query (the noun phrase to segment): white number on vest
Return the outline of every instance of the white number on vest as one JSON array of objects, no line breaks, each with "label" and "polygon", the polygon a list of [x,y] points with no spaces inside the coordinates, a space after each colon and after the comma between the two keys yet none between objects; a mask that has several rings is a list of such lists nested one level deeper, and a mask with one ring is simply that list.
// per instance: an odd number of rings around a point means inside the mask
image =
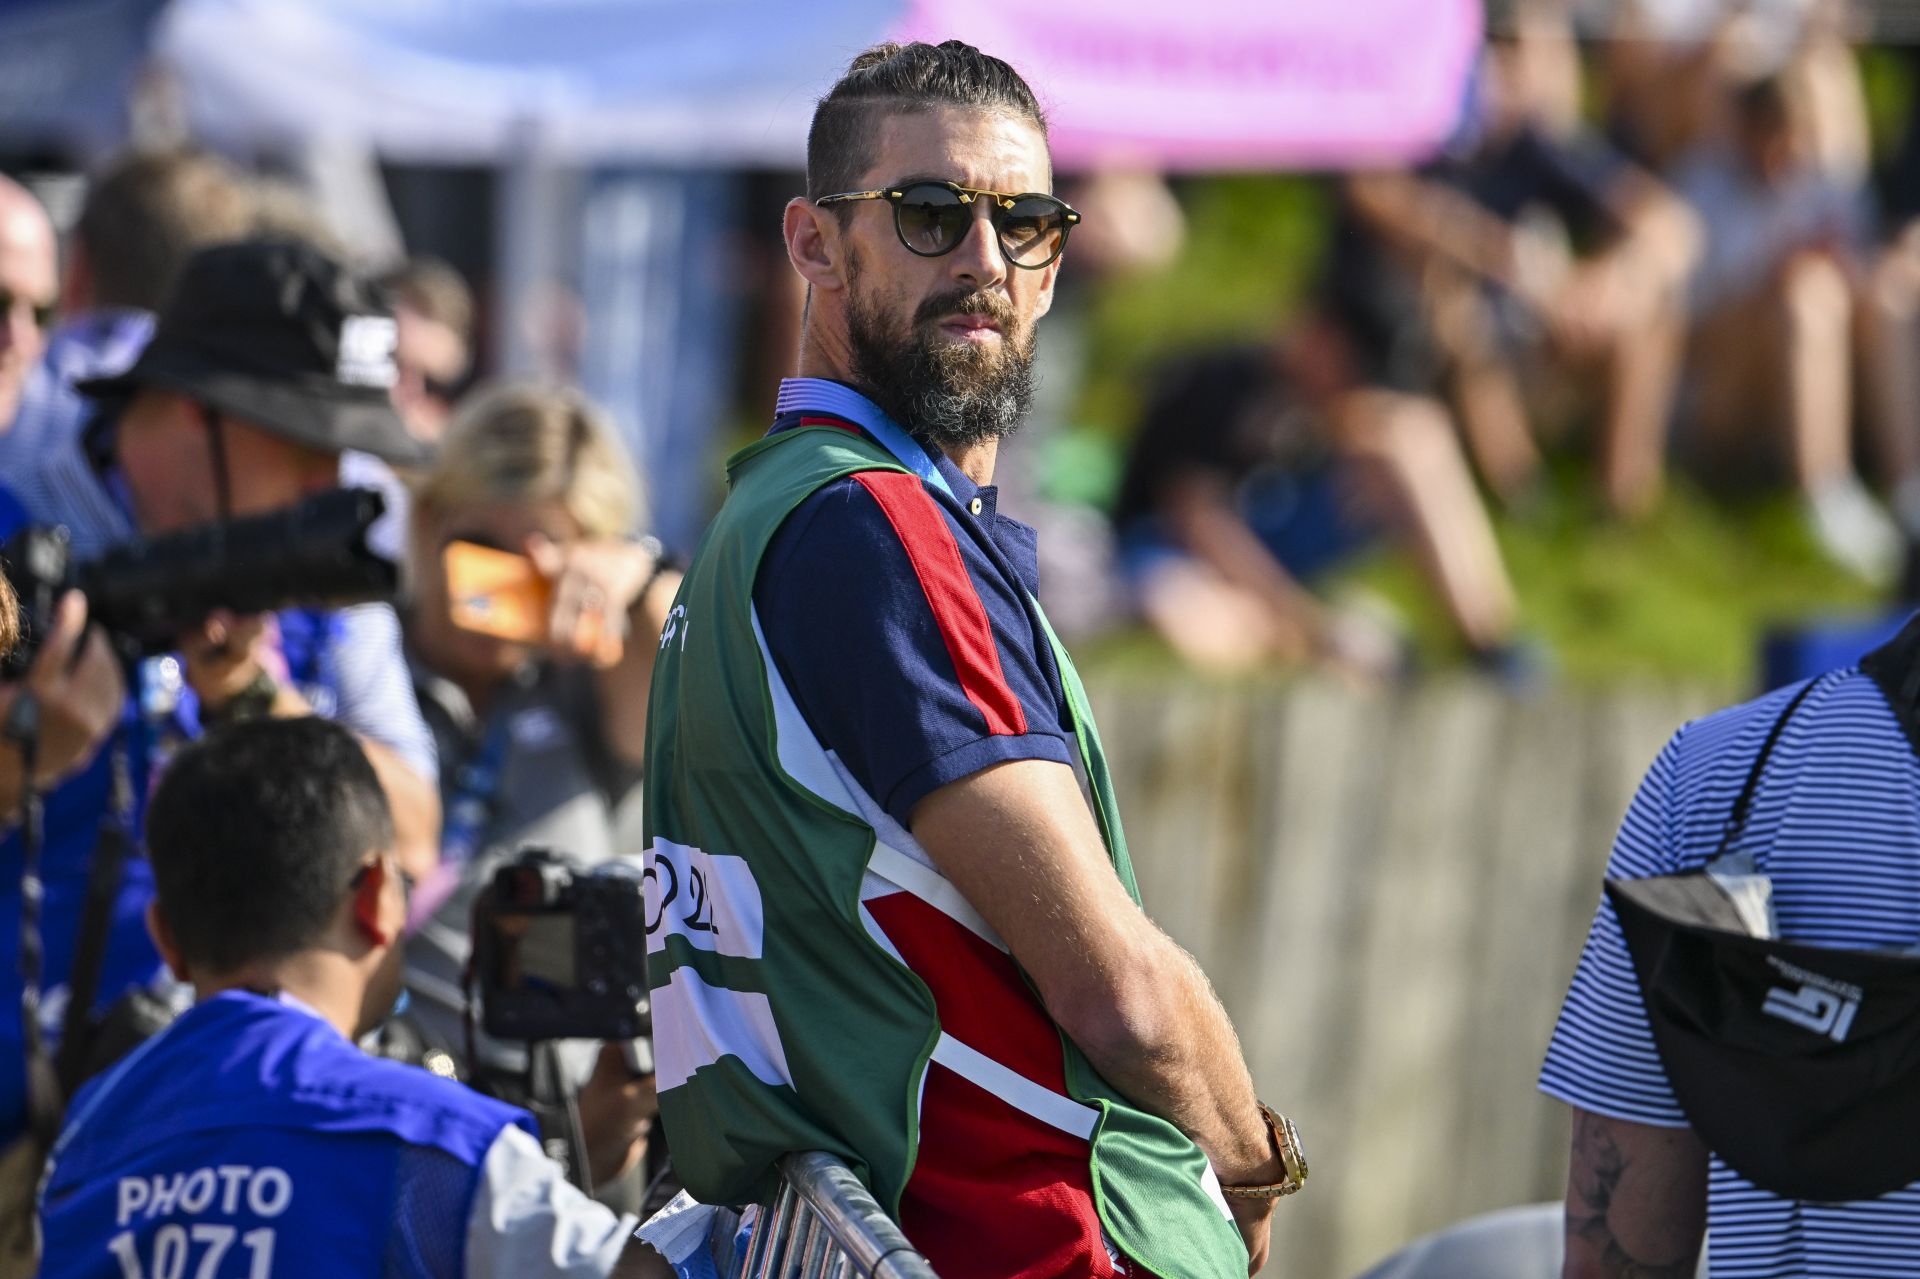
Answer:
[{"label": "white number on vest", "polygon": [[[129,1230],[113,1236],[108,1246],[120,1265],[122,1279],[187,1279],[191,1254],[199,1251],[199,1262],[190,1279],[226,1279],[220,1267],[239,1234],[233,1225],[195,1224],[189,1229],[178,1224],[163,1225],[153,1236],[148,1268],[143,1269],[135,1234]],[[247,1251],[246,1279],[271,1279],[275,1239],[273,1228],[259,1228],[238,1236],[239,1242]]]}]

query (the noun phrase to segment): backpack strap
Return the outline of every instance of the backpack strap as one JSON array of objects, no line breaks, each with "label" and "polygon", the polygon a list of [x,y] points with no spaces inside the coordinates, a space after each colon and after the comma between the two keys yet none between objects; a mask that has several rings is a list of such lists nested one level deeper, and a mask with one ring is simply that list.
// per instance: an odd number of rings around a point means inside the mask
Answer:
[{"label": "backpack strap", "polygon": [[1893,639],[1860,660],[1859,669],[1873,680],[1881,691],[1913,750],[1920,755],[1920,614],[1915,614]]},{"label": "backpack strap", "polygon": [[1751,807],[1766,767],[1790,719],[1824,677],[1817,677],[1807,681],[1788,702],[1772,726],[1747,774],[1743,787],[1729,813],[1715,860],[1732,851],[1749,818]]}]

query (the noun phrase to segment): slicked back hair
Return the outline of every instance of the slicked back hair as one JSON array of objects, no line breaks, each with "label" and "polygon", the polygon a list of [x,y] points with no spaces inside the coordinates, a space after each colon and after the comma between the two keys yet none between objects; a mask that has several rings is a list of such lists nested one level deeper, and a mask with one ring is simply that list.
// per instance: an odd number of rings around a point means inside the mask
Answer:
[{"label": "slicked back hair", "polygon": [[807,195],[811,199],[855,188],[874,161],[880,123],[889,116],[917,113],[944,106],[1002,113],[1029,123],[1046,139],[1048,126],[1045,115],[1028,83],[1007,63],[957,39],[936,45],[885,43],[870,47],[855,58],[844,75],[817,104],[809,132],[807,152]]},{"label": "slicked back hair", "polygon": [[159,910],[185,960],[220,975],[248,963],[283,959],[323,940],[360,867],[373,854],[393,848],[392,816],[377,775],[355,736],[334,722],[308,717],[257,719],[222,728],[182,750],[169,765],[146,815],[146,836]]}]

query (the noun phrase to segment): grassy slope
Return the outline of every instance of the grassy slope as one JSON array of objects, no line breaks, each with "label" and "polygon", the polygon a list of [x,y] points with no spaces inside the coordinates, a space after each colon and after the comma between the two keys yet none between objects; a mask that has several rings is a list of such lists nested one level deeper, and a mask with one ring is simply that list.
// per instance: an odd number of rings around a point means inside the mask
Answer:
[{"label": "grassy slope", "polygon": [[[1713,500],[1680,479],[1663,509],[1643,525],[1628,529],[1599,521],[1579,457],[1560,458],[1549,490],[1524,519],[1499,517],[1498,532],[1521,596],[1527,630],[1552,648],[1555,665],[1570,679],[1595,682],[1631,674],[1705,678],[1738,689],[1749,681],[1757,637],[1766,624],[1838,608],[1867,607],[1871,593],[1826,564],[1809,543],[1792,503],[1784,499]],[[1311,280],[1326,223],[1323,197],[1312,183],[1293,177],[1237,177],[1195,181],[1184,190],[1191,223],[1187,246],[1171,268],[1146,276],[1100,283],[1090,300],[1089,362],[1075,437],[1058,450],[1066,465],[1084,477],[1089,458],[1118,452],[1129,424],[1141,372],[1170,351],[1210,342],[1263,336],[1282,322]],[[1385,598],[1404,616],[1428,659],[1443,663],[1452,654],[1443,622],[1408,562],[1390,553],[1355,567],[1332,590],[1362,590]],[[1135,639],[1108,645],[1109,660],[1155,661],[1154,648]]]}]

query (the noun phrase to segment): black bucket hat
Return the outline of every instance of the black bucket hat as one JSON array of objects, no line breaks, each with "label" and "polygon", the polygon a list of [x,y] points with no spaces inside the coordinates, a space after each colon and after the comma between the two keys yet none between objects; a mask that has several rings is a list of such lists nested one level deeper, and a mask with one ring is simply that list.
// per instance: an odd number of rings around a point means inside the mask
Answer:
[{"label": "black bucket hat", "polygon": [[124,399],[145,386],[174,391],[258,428],[324,452],[360,451],[397,466],[419,466],[432,460],[433,448],[409,434],[391,402],[397,332],[391,309],[375,289],[319,250],[293,240],[253,240],[209,246],[190,257],[158,318],[154,335],[134,365],[120,376],[77,382],[79,392],[100,399]]},{"label": "black bucket hat", "polygon": [[1676,1097],[1695,1131],[1729,1166],[1756,1186],[1785,1197],[1820,1203],[1872,1199],[1920,1180],[1920,1012],[1920,957],[1765,940],[1743,934],[1734,911],[1708,875],[1694,874],[1606,883],[1632,957],[1656,1046]]}]

